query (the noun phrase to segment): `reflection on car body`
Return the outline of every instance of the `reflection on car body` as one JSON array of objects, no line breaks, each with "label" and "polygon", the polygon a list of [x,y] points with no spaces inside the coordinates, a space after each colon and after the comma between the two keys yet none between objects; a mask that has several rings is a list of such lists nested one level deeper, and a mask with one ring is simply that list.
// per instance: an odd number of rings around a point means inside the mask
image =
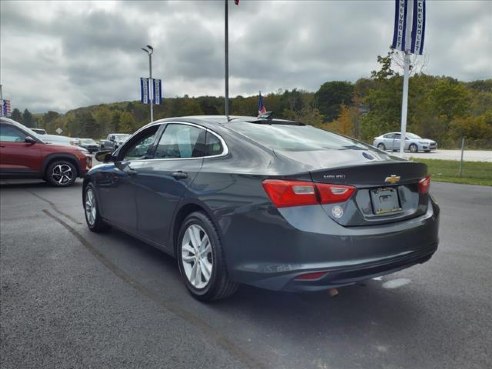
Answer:
[{"label": "reflection on car body", "polygon": [[113,153],[105,153],[105,163],[92,169],[85,178],[83,188],[83,201],[88,227],[94,231],[102,231],[111,225],[163,250],[176,258],[185,284],[193,296],[202,300],[218,299],[231,295],[241,283],[274,290],[299,291],[313,291],[348,285],[427,261],[437,249],[438,241],[439,208],[429,194],[430,181],[425,165],[396,158],[363,143],[296,122],[248,117],[201,116],[163,119],[143,127]]}]

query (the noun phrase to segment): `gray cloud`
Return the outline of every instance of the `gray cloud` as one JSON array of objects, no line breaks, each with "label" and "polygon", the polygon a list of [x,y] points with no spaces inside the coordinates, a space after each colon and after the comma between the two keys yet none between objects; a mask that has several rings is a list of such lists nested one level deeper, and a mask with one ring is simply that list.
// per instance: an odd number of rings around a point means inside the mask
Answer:
[{"label": "gray cloud", "polygon": [[[81,106],[118,101],[139,99],[139,77],[148,76],[148,59],[140,48],[148,43],[154,46],[153,73],[156,78],[162,78],[165,96],[223,95],[224,51],[224,1],[109,1],[77,2],[17,1],[1,0],[1,80],[5,97],[9,97],[14,107],[27,108],[35,112],[42,112],[48,109],[62,111]],[[230,92],[232,96],[256,94],[260,89],[264,92],[296,88],[315,91],[324,82],[330,80],[354,81],[361,77],[367,77],[377,66],[376,55],[385,55],[391,42],[394,11],[394,1],[265,1],[243,0],[238,7],[230,0]],[[424,72],[437,75],[448,75],[463,80],[492,78],[492,1],[428,1]]]}]

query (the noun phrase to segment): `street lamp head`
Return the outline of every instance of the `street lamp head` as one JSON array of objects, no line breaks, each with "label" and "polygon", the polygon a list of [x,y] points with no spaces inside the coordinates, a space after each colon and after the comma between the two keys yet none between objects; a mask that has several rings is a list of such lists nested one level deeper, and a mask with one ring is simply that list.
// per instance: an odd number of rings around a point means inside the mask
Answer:
[{"label": "street lamp head", "polygon": [[153,47],[150,45],[146,45],[146,48],[140,48],[146,52],[150,55],[153,53]]}]

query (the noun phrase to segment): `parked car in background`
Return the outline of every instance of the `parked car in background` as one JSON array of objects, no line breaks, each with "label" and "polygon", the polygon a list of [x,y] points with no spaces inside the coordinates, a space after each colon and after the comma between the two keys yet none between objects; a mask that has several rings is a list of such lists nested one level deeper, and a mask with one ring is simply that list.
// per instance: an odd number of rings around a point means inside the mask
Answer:
[{"label": "parked car in background", "polygon": [[88,150],[78,145],[79,139],[66,136],[46,134],[46,135],[37,136],[44,141],[43,142],[51,144],[62,145],[72,146],[77,149],[86,153],[88,153]]},{"label": "parked car in background", "polygon": [[[0,178],[40,178],[55,186],[64,187],[72,185],[78,177],[83,177],[92,166],[92,158],[85,149],[68,144],[58,144],[45,142],[40,135],[21,124],[8,118],[0,117]],[[43,138],[50,135],[42,135]]]},{"label": "parked car in background", "polygon": [[[437,143],[434,141],[426,138],[422,138],[415,134],[408,132],[407,131],[404,146],[404,150],[414,153],[421,151],[428,152],[437,150]],[[374,139],[373,146],[374,146],[381,150],[389,150],[396,151],[400,150],[401,134],[400,132],[391,132],[382,135]]]},{"label": "parked car in background", "polygon": [[59,144],[62,145],[76,145],[76,139],[66,136],[59,135],[45,134],[40,137],[45,143]]},{"label": "parked car in background", "polygon": [[106,140],[101,140],[100,143],[100,150],[109,150],[113,151],[114,150],[123,144],[130,136],[129,134],[111,133],[107,136]]},{"label": "parked car in background", "polygon": [[80,138],[78,144],[79,146],[89,151],[89,153],[93,153],[98,151],[100,147],[98,143],[93,139],[89,138]]},{"label": "parked car in background", "polygon": [[249,117],[201,116],[162,119],[143,127],[114,152],[98,152],[95,159],[104,162],[89,171],[84,180],[82,193],[85,216],[89,229],[97,233],[112,225],[176,257],[185,285],[194,297],[201,300],[212,300],[226,297],[235,291],[239,283],[275,290],[298,291],[314,291],[349,285],[428,261],[438,247],[439,208],[429,194],[430,180],[425,165],[392,156],[363,143],[297,122]]}]

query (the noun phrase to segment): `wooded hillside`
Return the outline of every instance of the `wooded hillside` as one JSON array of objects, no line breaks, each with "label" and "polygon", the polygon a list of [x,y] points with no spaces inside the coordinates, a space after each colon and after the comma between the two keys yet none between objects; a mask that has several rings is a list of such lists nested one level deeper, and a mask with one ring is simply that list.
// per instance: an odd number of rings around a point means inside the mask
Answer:
[{"label": "wooded hillside", "polygon": [[[354,83],[343,81],[331,81],[322,84],[317,92],[297,90],[282,90],[264,95],[264,103],[268,111],[272,111],[275,117],[297,120],[360,139],[371,143],[374,137],[386,132],[400,130],[402,90],[403,77],[391,70],[385,61],[389,56],[385,58],[380,57],[381,71],[372,72],[372,78],[363,78]],[[441,148],[458,148],[461,137],[466,137],[468,148],[492,149],[492,79],[469,82],[461,82],[453,78],[417,74],[410,77],[408,120],[408,131],[436,140]],[[61,114],[51,111],[41,115],[32,115],[26,108],[23,114],[16,108],[13,113],[13,118],[29,126],[38,126],[53,134],[57,128],[63,129],[63,133],[70,136],[99,138],[104,137],[110,132],[133,132],[150,121],[149,106],[136,101],[128,101],[80,108]],[[224,114],[224,98],[211,96],[193,97],[164,98],[162,105],[154,106],[154,119],[190,115]],[[230,100],[231,115],[257,115],[257,96],[246,97],[238,96]]]}]

